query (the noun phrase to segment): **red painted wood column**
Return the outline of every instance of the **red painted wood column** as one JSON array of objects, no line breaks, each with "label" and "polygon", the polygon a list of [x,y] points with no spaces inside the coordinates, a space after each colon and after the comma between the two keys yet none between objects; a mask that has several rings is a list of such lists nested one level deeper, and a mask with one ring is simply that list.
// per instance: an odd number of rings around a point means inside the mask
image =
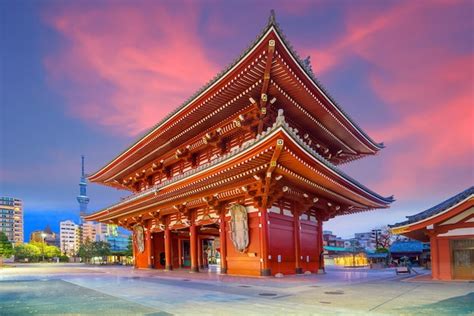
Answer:
[{"label": "red painted wood column", "polygon": [[269,263],[269,235],[268,218],[268,214],[266,206],[265,208],[259,208],[260,216],[260,231],[261,253],[261,270],[260,272],[261,276],[271,276],[271,269]]},{"label": "red painted wood column", "polygon": [[179,236],[177,240],[178,242],[178,267],[181,268],[183,267],[183,260],[184,260],[182,251],[183,243],[183,239],[180,239]]},{"label": "red painted wood column", "polygon": [[203,257],[202,242],[201,237],[200,239],[198,235],[197,240],[197,244],[198,262],[198,266],[201,270],[202,269],[204,268],[203,261]]},{"label": "red painted wood column", "polygon": [[138,264],[137,259],[138,250],[136,246],[135,239],[136,241],[136,235],[134,229],[132,232],[132,241],[133,255],[134,263],[133,265],[136,270],[138,268]]},{"label": "red painted wood column", "polygon": [[226,274],[227,272],[227,244],[226,223],[226,212],[224,207],[221,211],[220,216],[220,227],[219,231],[220,245],[220,253],[221,257],[220,266],[221,274]]},{"label": "red painted wood column", "polygon": [[301,266],[301,253],[300,226],[300,218],[299,211],[294,210],[293,214],[294,222],[294,236],[295,258],[295,273],[298,274],[302,274],[303,270]]},{"label": "red painted wood column", "polygon": [[324,258],[323,251],[324,253],[323,242],[323,228],[322,223],[323,223],[322,219],[318,219],[317,230],[318,236],[317,234],[318,252],[318,263],[319,261],[318,273],[324,273]]},{"label": "red painted wood column", "polygon": [[147,256],[147,266],[149,269],[153,268],[153,261],[152,256],[153,258],[152,241],[152,237],[151,230],[147,227],[146,226],[145,239],[145,244]]},{"label": "red painted wood column", "polygon": [[436,236],[432,233],[430,236],[430,243],[431,263],[432,279],[437,280],[439,279],[439,253],[438,244]]},{"label": "red painted wood column", "polygon": [[198,263],[198,240],[197,227],[195,224],[194,216],[191,216],[191,219],[192,223],[190,227],[190,246],[191,266],[191,272],[199,272]]},{"label": "red painted wood column", "polygon": [[168,225],[167,224],[164,233],[164,240],[165,246],[164,244],[165,252],[165,270],[169,271],[173,269],[172,262],[172,253],[171,255],[172,243],[171,230],[170,230]]}]

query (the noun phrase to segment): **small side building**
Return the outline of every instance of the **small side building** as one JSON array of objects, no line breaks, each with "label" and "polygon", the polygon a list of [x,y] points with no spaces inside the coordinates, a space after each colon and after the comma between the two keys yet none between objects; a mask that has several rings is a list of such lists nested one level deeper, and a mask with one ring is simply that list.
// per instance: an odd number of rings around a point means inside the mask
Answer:
[{"label": "small side building", "polygon": [[412,263],[421,265],[423,263],[421,259],[424,250],[423,243],[419,241],[415,240],[410,240],[406,241],[397,241],[392,244],[389,249],[391,256],[392,260],[399,262],[404,257],[408,258],[410,261]]},{"label": "small side building", "polygon": [[436,280],[446,280],[461,279],[474,280],[474,185],[466,190],[427,210],[412,216],[408,216],[406,221],[392,225],[392,232],[395,234],[404,235],[410,238],[424,242],[430,242],[431,252],[432,278]]}]

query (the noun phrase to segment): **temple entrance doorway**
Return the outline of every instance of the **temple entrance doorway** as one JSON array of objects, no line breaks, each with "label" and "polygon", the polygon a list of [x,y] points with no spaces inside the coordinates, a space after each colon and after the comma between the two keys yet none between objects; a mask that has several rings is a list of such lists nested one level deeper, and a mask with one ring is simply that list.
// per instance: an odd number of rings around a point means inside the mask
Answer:
[{"label": "temple entrance doorway", "polygon": [[220,272],[219,258],[219,254],[217,249],[219,244],[219,227],[215,223],[211,223],[200,227],[200,232],[198,249],[199,257],[199,265],[203,272],[218,273]]},{"label": "temple entrance doorway", "polygon": [[182,256],[181,261],[182,262],[181,265],[183,268],[190,268],[191,266],[190,246],[190,240],[185,239],[187,240],[181,240],[181,252]]}]

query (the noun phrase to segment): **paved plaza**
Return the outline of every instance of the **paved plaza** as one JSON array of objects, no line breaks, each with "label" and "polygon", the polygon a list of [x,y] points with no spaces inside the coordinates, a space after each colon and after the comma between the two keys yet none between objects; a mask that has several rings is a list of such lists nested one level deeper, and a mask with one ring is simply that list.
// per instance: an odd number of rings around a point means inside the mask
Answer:
[{"label": "paved plaza", "polygon": [[0,269],[0,315],[49,315],[53,314],[86,315],[232,315],[438,315],[474,315],[474,284],[467,282],[434,282],[425,277],[415,279],[411,276],[397,276],[393,270],[347,269],[328,267],[326,275],[287,276],[283,278],[256,278],[225,276],[212,273],[201,273],[193,274],[186,271],[136,270],[130,267],[90,266],[75,264],[32,264]]}]

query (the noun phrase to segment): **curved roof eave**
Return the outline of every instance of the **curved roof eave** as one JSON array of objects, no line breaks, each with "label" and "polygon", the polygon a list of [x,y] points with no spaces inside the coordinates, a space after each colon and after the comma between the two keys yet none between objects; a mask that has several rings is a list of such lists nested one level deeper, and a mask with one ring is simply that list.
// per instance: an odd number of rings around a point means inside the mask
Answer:
[{"label": "curved roof eave", "polygon": [[457,206],[474,197],[474,185],[465,190],[430,208],[414,215],[408,216],[406,221],[400,222],[393,225],[389,225],[391,229],[401,230],[408,227],[431,219],[435,217],[445,213]]},{"label": "curved roof eave", "polygon": [[306,66],[284,35],[276,21],[273,9],[267,24],[253,42],[231,63],[220,72],[212,79],[192,95],[178,107],[167,115],[151,128],[140,136],[128,147],[103,167],[88,177],[89,181],[95,181],[99,174],[149,136],[163,125],[172,119],[176,115],[185,109],[194,101],[200,97],[221,80],[244,60],[245,56],[253,51],[268,34],[273,29],[292,57],[314,85],[330,102],[334,107],[363,137],[378,150],[385,147],[383,143],[378,143],[372,140],[350,117],[337,103],[315,76],[311,69]]}]

